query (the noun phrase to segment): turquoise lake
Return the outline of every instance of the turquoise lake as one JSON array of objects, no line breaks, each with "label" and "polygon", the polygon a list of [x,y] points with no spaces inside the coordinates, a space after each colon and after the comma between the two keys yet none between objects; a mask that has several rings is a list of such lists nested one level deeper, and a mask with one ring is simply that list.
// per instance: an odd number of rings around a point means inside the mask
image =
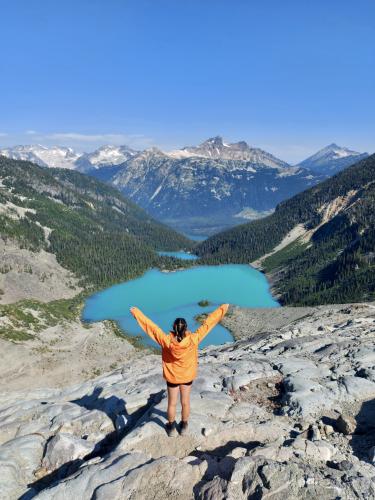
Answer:
[{"label": "turquoise lake", "polygon": [[[189,330],[193,331],[201,325],[193,318],[199,314],[211,312],[222,303],[226,303],[246,307],[279,307],[278,303],[271,295],[268,282],[263,274],[248,265],[229,264],[214,266],[199,266],[189,269],[172,272],[163,272],[153,268],[139,278],[116,285],[97,293],[86,300],[82,316],[84,320],[92,322],[108,319],[116,320],[121,327],[127,334],[136,335],[142,335],[145,344],[157,346],[143,331],[128,310],[132,305],[140,309],[166,332],[170,331],[175,317],[184,317],[187,321]],[[233,340],[232,335],[222,325],[217,325],[207,336],[199,346],[203,347],[212,344],[222,344]],[[207,300],[211,303],[206,307],[199,307],[198,302],[202,300]],[[186,258],[186,256],[180,254],[181,258]]]},{"label": "turquoise lake", "polygon": [[198,256],[197,255],[186,252],[180,251],[175,252],[171,251],[159,251],[158,254],[162,256],[168,256],[178,258],[184,260],[197,260]]}]

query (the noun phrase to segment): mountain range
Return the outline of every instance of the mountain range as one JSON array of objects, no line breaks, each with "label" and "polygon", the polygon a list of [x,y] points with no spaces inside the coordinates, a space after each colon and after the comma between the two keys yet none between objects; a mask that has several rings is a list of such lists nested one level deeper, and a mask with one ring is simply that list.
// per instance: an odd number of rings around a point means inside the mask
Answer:
[{"label": "mountain range", "polygon": [[306,305],[368,301],[375,300],[375,154],[351,166],[313,187],[279,204],[271,215],[262,219],[243,224],[213,236],[197,246],[194,251],[201,257],[201,262],[206,264],[235,263],[249,263],[264,270],[271,279],[275,293],[283,305]]},{"label": "mountain range", "polygon": [[155,148],[138,151],[125,146],[104,146],[93,152],[80,154],[69,148],[34,146],[21,146],[0,150],[0,154],[10,158],[28,160],[45,167],[60,167],[77,170],[109,183],[146,210],[155,218],[181,231],[210,234],[245,221],[266,215],[272,211],[278,203],[311,186],[364,157],[368,155],[359,153],[331,144],[295,167],[258,148],[251,147],[244,141],[229,144],[217,135],[196,146],[189,146],[168,152]]}]

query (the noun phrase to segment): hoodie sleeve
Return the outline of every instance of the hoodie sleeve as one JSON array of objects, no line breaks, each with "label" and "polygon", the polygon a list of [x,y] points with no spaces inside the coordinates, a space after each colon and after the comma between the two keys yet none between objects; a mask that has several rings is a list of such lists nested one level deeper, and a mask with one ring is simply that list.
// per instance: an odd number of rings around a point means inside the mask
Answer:
[{"label": "hoodie sleeve", "polygon": [[137,321],[141,328],[157,343],[162,346],[166,346],[168,337],[162,330],[159,326],[158,326],[150,319],[145,315],[137,307],[131,308],[131,313]]},{"label": "hoodie sleeve", "polygon": [[204,338],[210,331],[223,317],[226,313],[229,307],[229,304],[223,304],[218,308],[210,313],[202,324],[195,332],[198,343],[202,341]]}]

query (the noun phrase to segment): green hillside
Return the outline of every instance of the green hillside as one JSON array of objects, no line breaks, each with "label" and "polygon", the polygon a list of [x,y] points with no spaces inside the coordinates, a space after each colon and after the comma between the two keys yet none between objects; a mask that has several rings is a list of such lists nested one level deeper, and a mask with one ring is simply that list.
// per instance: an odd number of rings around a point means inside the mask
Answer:
[{"label": "green hillside", "polygon": [[36,251],[42,249],[55,254],[59,263],[79,276],[84,286],[103,287],[122,280],[133,278],[152,266],[176,265],[172,259],[158,257],[156,250],[175,250],[192,248],[193,243],[185,237],[153,219],[143,210],[125,198],[116,190],[94,179],[73,171],[61,169],[46,169],[29,162],[11,160],[0,156],[0,209],[0,233],[3,239],[16,240],[21,247]]},{"label": "green hillside", "polygon": [[297,224],[303,224],[306,230],[311,231],[309,240],[299,238],[265,260],[263,264],[266,272],[272,273],[282,303],[295,305],[348,302],[350,301],[375,300],[375,155],[372,155],[329,179],[279,204],[274,213],[265,218],[242,225],[214,236],[196,246],[195,252],[200,255],[204,263],[248,263],[272,251]]}]

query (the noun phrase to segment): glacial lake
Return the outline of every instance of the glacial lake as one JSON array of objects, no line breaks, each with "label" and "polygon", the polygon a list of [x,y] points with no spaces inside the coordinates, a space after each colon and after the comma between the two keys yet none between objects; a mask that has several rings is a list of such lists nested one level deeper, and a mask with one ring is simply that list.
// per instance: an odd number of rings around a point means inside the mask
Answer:
[{"label": "glacial lake", "polygon": [[[127,335],[141,335],[145,344],[155,346],[157,345],[143,332],[129,311],[130,306],[135,306],[140,309],[167,333],[171,328],[175,317],[184,317],[187,321],[189,330],[193,331],[201,325],[193,318],[199,314],[211,312],[221,304],[226,303],[246,307],[279,307],[278,302],[272,297],[266,277],[260,272],[247,265],[226,264],[214,266],[198,266],[193,268],[171,272],[163,272],[153,268],[139,278],[116,285],[95,294],[87,299],[82,315],[84,321],[92,322],[108,319],[115,320]],[[201,343],[200,347],[214,344],[219,345],[234,339],[228,330],[221,325],[217,325]],[[192,255],[184,252],[173,252],[174,256],[184,259]],[[209,305],[203,308],[197,304],[202,300],[209,300]]]},{"label": "glacial lake", "polygon": [[197,260],[198,256],[194,254],[186,252],[180,251],[175,252],[171,251],[159,251],[158,254],[162,256],[166,256],[173,257],[184,260]]}]

